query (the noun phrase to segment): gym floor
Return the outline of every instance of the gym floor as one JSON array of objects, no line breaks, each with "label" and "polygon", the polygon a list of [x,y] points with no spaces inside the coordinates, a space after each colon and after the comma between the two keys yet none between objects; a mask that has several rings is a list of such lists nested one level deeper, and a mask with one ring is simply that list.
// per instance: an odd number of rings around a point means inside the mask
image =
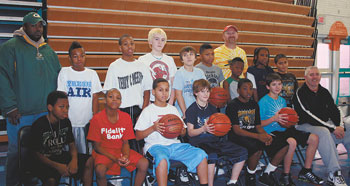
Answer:
[{"label": "gym floor", "polygon": [[[347,184],[350,186],[350,159],[345,152],[346,152],[343,146],[339,144],[338,149],[338,150],[341,155],[339,157],[339,161],[342,167],[342,172]],[[0,186],[5,186],[5,164],[6,158],[7,144],[5,143],[0,143]],[[321,177],[325,180],[326,180],[328,175],[327,174],[325,167],[323,164],[322,160],[315,160],[313,164],[313,170],[315,174]],[[300,181],[298,181],[297,178],[298,173],[301,168],[299,164],[297,164],[297,160],[294,160],[295,164],[292,166],[291,171],[292,176],[294,181],[297,186],[308,186],[314,185]],[[226,178],[222,177],[219,177],[215,182],[215,186],[224,186],[226,183]],[[282,172],[282,168],[278,168],[276,173],[278,177]],[[124,180],[121,185],[129,185],[128,180]],[[241,179],[245,179],[243,175],[241,175]],[[123,170],[122,174],[127,174]],[[316,158],[320,157],[316,154]],[[260,185],[259,183],[256,185]],[[93,184],[96,185],[96,183]],[[168,184],[171,185],[171,183]]]}]

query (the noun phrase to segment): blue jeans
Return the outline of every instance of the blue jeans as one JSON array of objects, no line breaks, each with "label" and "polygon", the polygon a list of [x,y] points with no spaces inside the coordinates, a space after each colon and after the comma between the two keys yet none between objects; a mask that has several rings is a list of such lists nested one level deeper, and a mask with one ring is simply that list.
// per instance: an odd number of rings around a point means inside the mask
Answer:
[{"label": "blue jeans", "polygon": [[39,118],[44,115],[47,115],[47,111],[42,113],[24,116],[21,116],[19,123],[16,125],[11,124],[7,118],[7,124],[8,146],[8,148],[6,166],[6,185],[10,186],[18,184],[19,179],[18,160],[18,144],[17,140],[18,132],[22,127],[30,125]]}]

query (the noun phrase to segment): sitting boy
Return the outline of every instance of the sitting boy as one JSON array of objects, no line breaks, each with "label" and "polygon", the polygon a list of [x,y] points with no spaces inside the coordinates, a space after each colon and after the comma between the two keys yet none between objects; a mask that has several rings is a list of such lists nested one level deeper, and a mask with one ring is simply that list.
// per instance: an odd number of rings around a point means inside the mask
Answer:
[{"label": "sitting boy", "polygon": [[263,173],[259,178],[259,181],[265,185],[274,186],[277,182],[274,177],[274,172],[286,153],[288,148],[287,144],[280,144],[272,136],[267,134],[262,128],[260,123],[259,106],[255,101],[251,99],[253,93],[252,82],[248,79],[239,79],[237,91],[239,96],[231,101],[227,106],[226,113],[231,120],[233,127],[229,134],[230,140],[235,143],[244,147],[248,150],[248,160],[245,184],[248,186],[256,186],[256,168],[263,150],[266,150],[267,154],[272,158],[270,163],[267,166]]},{"label": "sitting boy", "polygon": [[323,184],[324,181],[312,172],[312,162],[316,152],[318,145],[319,140],[317,135],[306,132],[296,130],[294,126],[291,127],[286,125],[288,117],[286,114],[279,114],[280,109],[286,107],[286,100],[279,96],[282,89],[282,81],[280,76],[276,73],[272,73],[266,76],[266,87],[269,91],[269,93],[260,99],[259,103],[261,119],[261,124],[266,132],[271,135],[276,137],[274,138],[281,143],[288,143],[289,147],[287,153],[284,158],[284,171],[280,179],[280,184],[291,186],[295,185],[292,180],[290,174],[290,169],[296,147],[299,144],[303,146],[308,145],[306,151],[306,157],[304,166],[299,173],[298,178],[303,181],[309,182],[315,184]]},{"label": "sitting boy", "polygon": [[129,140],[135,138],[132,121],[128,114],[119,110],[122,98],[118,89],[111,89],[106,92],[106,102],[105,109],[100,112],[93,117],[90,122],[90,127],[87,139],[93,141],[93,145],[94,149],[91,155],[94,157],[97,182],[99,186],[107,186],[106,174],[113,175],[120,175],[120,167],[124,167],[130,172],[138,168],[135,179],[135,186],[141,186],[145,178],[148,167],[148,160],[135,151],[130,149]]},{"label": "sitting boy", "polygon": [[[92,185],[93,158],[85,154],[78,154],[76,149],[70,121],[68,118],[68,111],[69,105],[66,93],[59,91],[52,91],[47,98],[47,106],[49,114],[41,117],[32,124],[31,131],[31,149],[33,152],[37,162],[33,168],[34,173],[43,183],[43,185],[58,185],[61,177],[75,176],[82,177],[83,185]],[[67,144],[69,147],[69,152],[63,150]]]},{"label": "sitting boy", "polygon": [[217,112],[217,108],[207,102],[209,98],[210,92],[210,86],[209,82],[203,79],[199,79],[201,80],[196,80],[193,84],[193,93],[196,98],[196,102],[193,103],[186,111],[186,120],[188,128],[188,135],[190,136],[189,140],[191,145],[198,146],[205,151],[208,155],[208,185],[213,186],[214,181],[215,165],[217,159],[220,155],[224,155],[229,157],[230,162],[233,164],[231,177],[227,185],[233,186],[238,185],[237,181],[241,171],[247,158],[247,151],[246,149],[231,142],[227,140],[226,136],[224,137],[219,137],[212,134],[214,130],[213,124],[208,124],[209,117],[213,114]]},{"label": "sitting boy", "polygon": [[[153,173],[156,177],[159,186],[167,186],[167,180],[170,164],[169,160],[174,160],[179,161],[186,165],[188,172],[197,172],[201,186],[208,185],[208,173],[207,154],[199,148],[194,147],[187,143],[182,143],[176,138],[169,139],[162,136],[165,127],[163,123],[158,123],[161,117],[167,114],[174,114],[180,117],[180,114],[174,106],[168,104],[167,101],[169,94],[169,85],[168,81],[162,78],[154,79],[152,93],[155,97],[155,102],[151,104],[143,110],[135,126],[136,134],[136,139],[138,140],[145,139],[144,153],[153,158],[154,165],[153,168]],[[184,127],[181,133],[183,137],[186,133],[186,127],[184,123]]]}]

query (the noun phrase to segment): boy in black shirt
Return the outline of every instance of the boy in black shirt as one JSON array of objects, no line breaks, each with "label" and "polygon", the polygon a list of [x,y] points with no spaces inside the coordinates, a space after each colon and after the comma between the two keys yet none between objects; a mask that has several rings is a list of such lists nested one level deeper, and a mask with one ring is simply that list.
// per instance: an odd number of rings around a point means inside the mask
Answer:
[{"label": "boy in black shirt", "polygon": [[[40,178],[44,185],[58,185],[61,176],[66,177],[68,176],[83,175],[82,178],[84,185],[92,185],[92,175],[93,159],[88,155],[82,154],[78,154],[75,146],[71,123],[68,118],[68,109],[69,105],[67,96],[64,92],[58,91],[53,91],[48,95],[47,102],[47,106],[49,114],[41,117],[32,124],[31,131],[31,148],[37,161],[36,165],[33,169],[34,174]],[[67,144],[69,147],[69,152],[63,150]]]},{"label": "boy in black shirt", "polygon": [[253,100],[251,98],[253,91],[252,84],[249,79],[239,79],[237,91],[239,96],[231,101],[226,108],[226,113],[231,120],[232,124],[232,129],[229,133],[229,140],[248,149],[248,163],[246,177],[246,186],[256,186],[256,178],[255,174],[257,165],[262,153],[262,150],[266,150],[267,154],[272,158],[271,162],[267,166],[262,175],[260,176],[259,181],[265,185],[274,186],[277,182],[273,175],[277,167],[284,157],[288,149],[287,145],[282,146],[275,142],[272,136],[268,135],[261,126],[260,117],[259,105]]},{"label": "boy in black shirt", "polygon": [[291,101],[293,96],[298,88],[298,83],[295,75],[291,73],[288,73],[288,62],[287,57],[283,54],[277,54],[274,59],[275,64],[277,69],[277,73],[281,76],[282,80],[282,90],[280,94],[280,96],[284,98],[286,100],[287,104],[288,107],[292,107],[292,103]]}]

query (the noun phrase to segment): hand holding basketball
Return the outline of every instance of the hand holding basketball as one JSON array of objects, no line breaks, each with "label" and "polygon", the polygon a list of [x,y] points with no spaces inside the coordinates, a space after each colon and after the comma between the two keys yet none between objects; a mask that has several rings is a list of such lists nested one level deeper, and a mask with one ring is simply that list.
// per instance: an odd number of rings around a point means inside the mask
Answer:
[{"label": "hand holding basketball", "polygon": [[295,110],[289,107],[284,107],[286,108],[282,108],[277,114],[278,114],[278,122],[282,127],[289,128],[297,124],[299,120],[299,118]]},{"label": "hand holding basketball", "polygon": [[164,130],[161,134],[166,138],[175,138],[179,136],[183,131],[183,121],[177,116],[173,114],[166,114],[168,115],[164,115],[159,121],[159,123],[163,123]]},{"label": "hand holding basketball", "polygon": [[153,130],[158,132],[163,135],[165,129],[164,124],[165,123],[160,123],[159,120],[161,119],[158,119],[158,120],[154,122],[153,129]]},{"label": "hand holding basketball", "polygon": [[223,136],[227,134],[230,131],[231,127],[231,120],[225,114],[221,113],[215,113],[209,117],[209,119],[208,123],[214,125],[214,129],[213,134],[217,136]]},{"label": "hand holding basketball", "polygon": [[212,123],[208,123],[208,119],[203,126],[204,133],[205,132],[207,132],[213,134],[215,131],[215,127]]}]

